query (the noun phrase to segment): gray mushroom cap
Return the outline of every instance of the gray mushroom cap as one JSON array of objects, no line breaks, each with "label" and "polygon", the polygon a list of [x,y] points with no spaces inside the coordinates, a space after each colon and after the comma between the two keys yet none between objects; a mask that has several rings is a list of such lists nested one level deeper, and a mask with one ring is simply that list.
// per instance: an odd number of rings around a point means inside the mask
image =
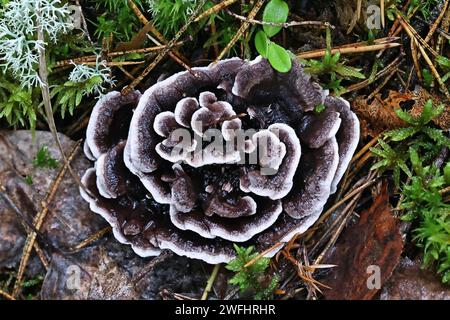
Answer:
[{"label": "gray mushroom cap", "polygon": [[[178,73],[157,83],[141,94],[136,91],[126,96],[114,91],[101,98],[94,108],[88,127],[84,149],[87,157],[95,162],[94,167],[86,171],[81,181],[90,193],[80,190],[82,196],[90,205],[91,210],[103,216],[113,228],[114,236],[122,243],[131,245],[134,251],[141,256],[158,255],[163,249],[211,263],[229,262],[234,256],[233,243],[239,242],[244,246],[254,245],[258,251],[266,250],[278,242],[287,242],[297,233],[304,233],[318,218],[349,164],[359,140],[359,122],[344,99],[332,97],[308,76],[299,62],[293,61],[292,71],[284,74],[276,72],[265,59],[260,57],[252,61],[246,61],[236,58]],[[322,103],[327,108],[321,113],[314,112],[315,107]],[[281,247],[266,254],[272,257]]]},{"label": "gray mushroom cap", "polygon": [[139,91],[134,91],[124,97],[120,92],[113,91],[101,97],[95,105],[90,118],[86,133],[86,141],[85,150],[88,157],[97,159],[102,154],[106,152],[120,140],[126,138],[126,134],[128,130],[129,124],[134,108],[136,107],[141,95]]}]

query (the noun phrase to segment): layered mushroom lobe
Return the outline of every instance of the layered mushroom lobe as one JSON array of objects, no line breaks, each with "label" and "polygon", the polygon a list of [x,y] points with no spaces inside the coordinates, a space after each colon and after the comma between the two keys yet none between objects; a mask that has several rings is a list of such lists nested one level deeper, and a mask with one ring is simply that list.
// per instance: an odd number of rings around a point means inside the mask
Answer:
[{"label": "layered mushroom lobe", "polygon": [[[135,252],[142,256],[158,255],[163,249],[211,263],[229,262],[234,256],[233,242],[246,246],[254,245],[260,251],[266,250],[278,242],[287,242],[297,233],[303,233],[318,219],[329,197],[334,192],[348,165],[359,141],[359,122],[344,99],[332,97],[307,75],[298,61],[293,61],[292,70],[285,74],[275,71],[265,59],[259,57],[251,62],[235,58],[181,72],[155,84],[142,94],[136,91],[124,96],[117,92],[111,92],[100,99],[95,106],[88,126],[84,150],[87,157],[96,164],[83,175],[81,194],[90,204],[91,210],[103,216],[113,228],[114,235],[121,243],[130,244]],[[314,112],[315,107],[322,104],[326,107],[321,113]],[[267,256],[275,254],[273,249]]]}]

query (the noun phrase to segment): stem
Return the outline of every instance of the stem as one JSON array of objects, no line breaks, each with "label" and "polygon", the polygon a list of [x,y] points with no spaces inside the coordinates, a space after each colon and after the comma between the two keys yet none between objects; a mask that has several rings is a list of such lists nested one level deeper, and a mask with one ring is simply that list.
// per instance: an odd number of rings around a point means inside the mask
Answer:
[{"label": "stem", "polygon": [[[85,188],[77,174],[74,171],[67,158],[65,154],[57,131],[52,109],[51,101],[48,83],[48,79],[47,64],[45,54],[45,49],[43,46],[38,48],[39,56],[39,75],[41,86],[42,95],[44,107],[48,125],[51,132],[56,142],[58,148],[61,154],[61,156],[71,175],[78,185],[89,195],[91,195],[91,192]],[[45,40],[44,34],[41,27],[38,23],[37,26],[37,39],[44,42]],[[40,13],[40,9],[38,6],[36,9],[36,13],[39,17]],[[37,19],[37,24],[39,19]]]},{"label": "stem", "polygon": [[218,272],[220,268],[220,264],[216,264],[214,267],[214,268],[209,279],[208,278],[207,284],[202,295],[201,300],[206,300],[210,291],[211,291],[213,285],[217,276]]}]

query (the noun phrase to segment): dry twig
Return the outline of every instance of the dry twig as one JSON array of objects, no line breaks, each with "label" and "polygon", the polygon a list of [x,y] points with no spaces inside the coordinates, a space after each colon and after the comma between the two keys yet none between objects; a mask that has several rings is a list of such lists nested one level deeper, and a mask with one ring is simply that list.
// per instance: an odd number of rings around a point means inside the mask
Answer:
[{"label": "dry twig", "polygon": [[[235,35],[218,56],[215,61],[217,62],[219,60],[223,58],[239,39],[244,33],[248,28],[250,26],[250,22],[246,21],[241,24],[241,26]],[[264,3],[265,0],[257,0],[257,2],[254,6],[250,12],[248,16],[248,19],[253,19],[259,11]]]},{"label": "dry twig", "polygon": [[192,22],[206,2],[206,0],[201,0],[194,12],[185,25],[183,25],[172,40],[168,43],[166,48],[164,48],[152,62],[149,66],[147,66],[141,74],[128,86],[122,90],[122,95],[126,95],[130,92],[145,78],[170,51],[173,46],[178,40],[186,30]]},{"label": "dry twig", "polygon": [[[53,182],[51,187],[49,191],[41,202],[41,206],[42,208],[33,219],[33,225],[37,231],[39,231],[49,211],[48,206],[55,196],[58,188],[68,168],[76,153],[81,142],[80,139],[75,145],[70,153],[67,164],[65,164],[58,174],[56,178]],[[23,249],[23,252],[12,294],[15,298],[19,294],[21,287],[22,279],[24,275],[26,267],[28,263],[31,252],[37,237],[37,233],[32,230],[28,235]]]},{"label": "dry twig", "polygon": [[194,22],[198,22],[204,18],[205,18],[213,14],[218,12],[223,9],[224,9],[238,1],[236,0],[226,0],[221,2],[208,9],[198,16],[194,21]]},{"label": "dry twig", "polygon": [[[353,54],[369,52],[374,51],[384,50],[401,46],[401,43],[385,43],[383,44],[366,45],[364,46],[359,44],[347,45],[343,47],[339,48],[335,48],[331,49],[331,54],[334,54],[338,52],[341,54]],[[319,50],[315,50],[310,52],[305,52],[297,54],[298,58],[304,59],[319,58],[325,56],[326,49]]]}]

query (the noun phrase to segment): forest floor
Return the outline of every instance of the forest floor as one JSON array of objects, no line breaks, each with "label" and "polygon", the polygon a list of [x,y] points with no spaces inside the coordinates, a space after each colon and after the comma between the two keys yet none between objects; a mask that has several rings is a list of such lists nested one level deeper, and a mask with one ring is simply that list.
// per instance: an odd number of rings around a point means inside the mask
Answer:
[{"label": "forest floor", "polygon": [[[0,0],[0,299],[232,299],[255,296],[261,288],[276,283],[267,297],[280,299],[450,299],[450,9],[449,0],[319,0],[286,1],[288,11],[284,20],[282,11],[272,13],[266,8],[269,4],[282,6],[283,0],[228,0],[224,1],[178,0],[107,0],[61,1],[69,6],[66,13],[55,0],[21,1],[32,11],[36,3],[56,6],[56,16],[30,18],[30,24],[49,20],[44,34],[24,28],[12,30],[12,21],[20,19],[20,1]],[[229,281],[235,274],[223,265],[214,266],[164,251],[157,258],[140,258],[128,247],[116,241],[108,224],[92,211],[80,195],[76,178],[92,165],[81,150],[92,109],[99,95],[112,90],[137,89],[143,92],[163,76],[232,56],[251,59],[258,56],[256,35],[263,25],[280,26],[281,30],[267,40],[281,47],[279,54],[268,58],[274,68],[285,68],[283,53],[301,61],[312,77],[333,95],[348,99],[361,124],[360,143],[336,194],[329,199],[319,220],[306,232],[293,238],[265,268],[246,275],[258,277],[258,287],[242,291]],[[22,58],[14,41],[21,33],[25,36],[20,52],[30,52]],[[47,41],[46,54],[37,49],[36,41]],[[61,142],[61,149],[54,140],[57,131]],[[246,263],[259,263],[246,256]]]}]

